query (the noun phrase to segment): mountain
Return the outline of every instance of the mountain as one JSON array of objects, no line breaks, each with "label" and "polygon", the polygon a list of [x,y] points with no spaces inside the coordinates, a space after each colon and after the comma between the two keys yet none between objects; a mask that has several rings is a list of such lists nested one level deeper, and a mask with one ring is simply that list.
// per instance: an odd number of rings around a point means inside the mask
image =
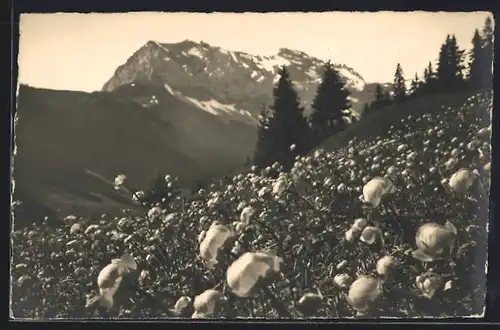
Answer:
[{"label": "mountain", "polygon": [[[278,70],[280,66],[287,66],[291,78],[305,108],[309,109],[321,79],[325,62],[300,51],[283,48],[275,55],[271,56],[252,55],[244,52],[226,50],[203,43],[186,40],[180,43],[168,44],[150,41],[134,53],[124,64],[117,68],[116,72],[103,87],[102,91],[115,91],[118,87],[139,82],[164,86],[169,93],[183,99],[194,106],[222,116],[230,114],[244,121],[253,121],[251,117],[255,118],[264,105],[272,104],[272,89],[278,78]],[[334,64],[352,94],[351,98],[354,112],[359,113],[365,103],[373,98],[372,94],[365,91],[366,84],[363,78],[351,68],[344,65]]]},{"label": "mountain", "polygon": [[[280,65],[286,65],[306,109],[312,100],[321,77],[324,62],[302,52],[283,48],[275,56],[261,56],[225,50],[202,43],[187,40],[177,44],[165,44],[149,41],[129,58],[104,85],[101,91],[91,93],[50,90],[21,86],[18,97],[17,122],[15,129],[17,152],[14,162],[15,198],[25,201],[25,209],[46,211],[89,213],[118,212],[125,206],[130,206],[130,196],[120,195],[113,190],[113,178],[120,173],[126,174],[129,186],[134,189],[147,189],[159,172],[165,172],[178,177],[184,186],[192,186],[201,181],[241,169],[255,148],[258,126],[258,115],[263,107],[272,104],[272,91]],[[364,103],[373,99],[374,84],[366,84],[361,76],[347,66],[335,65],[352,93],[353,110],[345,116],[356,117]],[[38,211],[32,211],[28,217],[39,217]]]}]

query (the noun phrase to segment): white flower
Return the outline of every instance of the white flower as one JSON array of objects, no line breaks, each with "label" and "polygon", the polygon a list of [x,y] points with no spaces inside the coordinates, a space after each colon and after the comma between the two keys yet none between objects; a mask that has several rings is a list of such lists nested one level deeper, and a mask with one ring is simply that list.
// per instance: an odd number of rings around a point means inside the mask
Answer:
[{"label": "white flower", "polygon": [[240,222],[246,225],[249,225],[251,220],[252,215],[255,213],[255,209],[253,207],[249,206],[246,206],[242,211],[240,215]]},{"label": "white flower", "polygon": [[375,227],[371,226],[366,226],[368,227],[365,227],[361,234],[360,240],[365,243],[370,245],[374,244],[381,234],[379,230]]},{"label": "white flower", "polygon": [[479,175],[478,171],[476,170],[471,171],[467,169],[460,169],[452,175],[449,180],[448,184],[451,189],[457,193],[463,193],[467,191],[473,183],[474,181]]},{"label": "white flower", "polygon": [[205,261],[206,265],[209,269],[213,268],[218,262],[220,256],[220,252],[227,246],[234,241],[235,237],[234,231],[230,229],[225,226],[217,224],[213,224],[208,230],[203,240],[200,244],[200,254],[201,258]]},{"label": "white flower", "polygon": [[98,229],[99,227],[100,226],[93,224],[95,225],[90,225],[86,228],[84,232],[85,234],[89,234],[94,231]]},{"label": "white flower", "polygon": [[247,224],[238,221],[235,225],[235,229],[236,233],[240,234],[240,233],[244,232],[243,231],[247,226]]},{"label": "white flower", "polygon": [[174,312],[176,315],[180,315],[184,314],[186,310],[189,310],[193,305],[192,300],[190,297],[186,296],[183,296],[179,298],[174,306]]},{"label": "white flower", "polygon": [[351,285],[352,281],[351,277],[347,274],[337,274],[336,276],[335,274],[334,281],[335,285],[343,289],[348,287]]},{"label": "white flower", "polygon": [[17,283],[19,286],[23,286],[25,282],[29,280],[31,278],[27,275],[23,275],[18,278]]},{"label": "white flower", "polygon": [[287,184],[286,179],[282,177],[281,177],[277,179],[273,185],[273,191],[272,189],[273,194],[279,196],[286,190]]},{"label": "white flower", "polygon": [[139,283],[141,283],[141,284],[150,277],[150,273],[146,270],[142,270],[138,278]]},{"label": "white flower", "polygon": [[104,267],[99,274],[97,280],[100,295],[99,297],[101,306],[108,308],[112,307],[114,303],[114,297],[123,279],[123,276],[137,269],[137,265],[134,259],[129,255],[125,255],[119,259],[113,259],[110,264]]},{"label": "white flower", "polygon": [[397,152],[400,153],[401,153],[406,150],[407,146],[404,144],[402,144],[397,147]]},{"label": "white flower", "polygon": [[249,297],[262,280],[267,280],[275,274],[279,273],[283,259],[268,252],[246,252],[230,265],[227,271],[227,282],[233,293],[240,297]]},{"label": "white flower", "polygon": [[70,233],[71,235],[75,235],[79,233],[83,230],[83,226],[79,223],[76,223],[72,225],[70,229]]},{"label": "white flower", "polygon": [[323,297],[320,295],[315,293],[307,292],[300,298],[296,305],[297,309],[304,315],[311,315],[320,308],[322,307],[323,303]]},{"label": "white flower", "polygon": [[347,298],[348,303],[357,311],[361,313],[364,313],[374,306],[374,305],[382,294],[382,289],[380,283],[375,279],[371,277],[367,276],[361,276],[351,284]]},{"label": "white flower", "polygon": [[489,127],[482,128],[478,131],[477,135],[480,137],[486,137],[490,135],[491,131],[491,126],[487,126]]},{"label": "white flower", "polygon": [[244,210],[242,209],[245,208],[246,204],[245,202],[240,202],[237,207],[238,212],[239,211],[240,211]]},{"label": "white flower", "polygon": [[353,229],[357,231],[362,232],[363,230],[367,225],[368,224],[366,219],[364,218],[359,218],[355,220],[353,225],[352,226]]},{"label": "white flower", "polygon": [[201,231],[198,237],[198,243],[201,243],[204,239],[206,235],[206,231],[204,230],[202,231]]},{"label": "white flower", "polygon": [[377,261],[376,268],[378,274],[384,276],[390,275],[400,264],[399,260],[392,256],[384,256]]},{"label": "white flower", "polygon": [[141,190],[136,192],[132,195],[133,202],[137,204],[141,204],[140,203],[146,194]]},{"label": "white flower", "polygon": [[212,316],[216,312],[216,308],[220,306],[226,299],[220,291],[210,289],[205,291],[199,295],[195,297],[193,305],[195,312],[197,316],[208,317]]},{"label": "white flower", "polygon": [[160,207],[154,206],[156,207],[152,207],[148,212],[148,219],[151,221],[153,221],[159,218],[163,215],[163,211]]},{"label": "white flower", "polygon": [[355,230],[352,228],[345,232],[345,237],[346,241],[352,242],[358,238],[356,237],[359,237],[360,232]]},{"label": "white flower", "polygon": [[194,319],[203,319],[208,318],[208,316],[202,313],[200,313],[196,311],[192,314],[191,318]]},{"label": "white flower", "polygon": [[266,187],[262,187],[258,192],[258,196],[261,198],[263,198],[266,194],[270,192],[270,188]]},{"label": "white flower", "polygon": [[343,260],[337,264],[336,269],[339,270],[347,266],[348,263],[347,260]]},{"label": "white flower", "polygon": [[74,223],[77,219],[78,218],[74,215],[69,215],[64,218],[64,222],[69,223]]},{"label": "white flower", "polygon": [[458,163],[458,159],[455,157],[451,157],[448,161],[444,162],[446,163],[444,164],[446,169],[449,170],[453,169]]},{"label": "white flower", "polygon": [[394,192],[394,187],[392,183],[388,178],[382,177],[375,177],[364,185],[363,190],[363,197],[364,203],[368,205],[373,208],[376,208],[380,203],[381,199],[384,195]]},{"label": "white flower", "polygon": [[455,244],[457,233],[457,228],[450,222],[448,220],[444,226],[436,223],[426,223],[419,228],[416,235],[416,240],[417,250],[412,252],[413,257],[424,262],[428,262],[449,257]]},{"label": "white flower", "polygon": [[120,189],[127,177],[123,174],[121,174],[117,176],[114,181],[114,185],[116,190]]},{"label": "white flower", "polygon": [[393,176],[397,174],[397,168],[394,166],[390,166],[387,170],[387,175]]},{"label": "white flower", "polygon": [[237,241],[236,241],[231,251],[231,253],[235,255],[239,255],[241,253],[242,249],[242,248],[241,244]]},{"label": "white flower", "polygon": [[416,277],[416,287],[421,291],[423,296],[429,299],[433,297],[438,289],[442,286],[443,282],[442,277],[438,274],[431,272],[429,272]]}]

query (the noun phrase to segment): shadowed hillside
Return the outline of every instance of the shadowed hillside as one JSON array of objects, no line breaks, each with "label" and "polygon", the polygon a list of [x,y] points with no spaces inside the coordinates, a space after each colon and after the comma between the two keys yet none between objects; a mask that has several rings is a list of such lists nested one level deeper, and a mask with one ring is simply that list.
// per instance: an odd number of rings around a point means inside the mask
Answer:
[{"label": "shadowed hillside", "polygon": [[[14,179],[16,183],[15,199],[23,197],[24,208],[31,209],[30,200],[45,208],[67,212],[75,209],[84,213],[118,210],[130,203],[130,198],[121,197],[114,191],[112,181],[117,174],[126,172],[131,188],[146,189],[157,172],[163,170],[180,177],[183,184],[188,184],[218,169],[224,171],[223,162],[230,166],[244,161],[244,155],[234,155],[234,150],[217,153],[216,146],[229,142],[221,129],[225,124],[217,120],[203,117],[211,115],[203,113],[198,117],[175,101],[169,108],[158,105],[152,108],[142,107],[135,102],[122,99],[111,93],[86,93],[37,89],[22,86],[19,93],[17,114],[19,118],[15,130],[17,154],[14,160]],[[190,141],[188,127],[201,133],[192,138],[205,139],[203,145],[198,141]],[[205,131],[201,129],[201,123],[205,123]],[[198,118],[198,127],[195,123],[194,117]],[[222,138],[213,132],[221,132]],[[215,153],[208,159],[207,153]],[[185,151],[192,146],[200,147]],[[214,126],[210,130],[210,124],[215,122]]]}]

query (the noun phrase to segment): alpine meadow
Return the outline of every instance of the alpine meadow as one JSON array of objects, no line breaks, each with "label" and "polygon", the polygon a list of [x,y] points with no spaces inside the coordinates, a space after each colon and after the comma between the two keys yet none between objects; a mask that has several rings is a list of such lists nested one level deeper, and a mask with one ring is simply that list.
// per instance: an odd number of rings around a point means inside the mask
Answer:
[{"label": "alpine meadow", "polygon": [[329,13],[231,13],[23,14],[20,23],[19,82],[14,122],[11,213],[11,265],[10,318],[29,320],[64,319],[302,319],[478,317],[484,314],[491,163],[494,22],[491,13],[382,12],[378,13],[335,12]]}]

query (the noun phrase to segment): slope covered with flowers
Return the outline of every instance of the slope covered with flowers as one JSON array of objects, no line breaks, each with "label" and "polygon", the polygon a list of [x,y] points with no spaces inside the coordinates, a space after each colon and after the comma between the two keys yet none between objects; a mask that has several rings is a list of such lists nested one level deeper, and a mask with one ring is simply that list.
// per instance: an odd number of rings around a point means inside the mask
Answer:
[{"label": "slope covered with flowers", "polygon": [[[65,218],[65,225],[55,229],[39,226],[13,232],[12,289],[12,314],[20,318],[75,317],[129,317],[248,318],[359,317],[388,316],[409,317],[473,315],[482,313],[485,287],[486,232],[490,167],[490,145],[492,100],[490,95],[478,94],[469,98],[461,107],[436,109],[414,117],[410,114],[376,139],[351,141],[349,145],[334,152],[317,151],[309,156],[298,158],[290,173],[281,173],[278,164],[259,172],[255,170],[212,185],[188,198],[178,196],[168,203],[147,206],[140,191],[130,195],[144,206],[144,217],[126,215],[92,224],[73,215]],[[126,177],[120,175],[116,181],[117,189],[126,189]],[[172,185],[172,178],[167,177],[165,184]]]}]

